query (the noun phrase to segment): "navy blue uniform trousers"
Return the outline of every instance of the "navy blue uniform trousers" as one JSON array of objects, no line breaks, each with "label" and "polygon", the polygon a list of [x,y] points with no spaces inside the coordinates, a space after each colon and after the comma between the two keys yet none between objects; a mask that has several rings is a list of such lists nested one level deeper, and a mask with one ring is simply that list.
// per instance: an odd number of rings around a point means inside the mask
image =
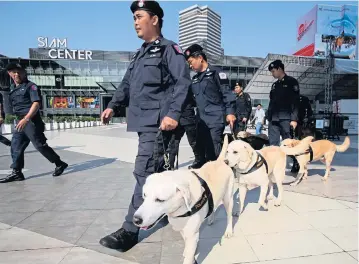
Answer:
[{"label": "navy blue uniform trousers", "polygon": [[139,139],[138,152],[135,162],[134,176],[136,180],[136,183],[134,191],[125,221],[122,226],[126,230],[132,232],[138,232],[139,228],[133,224],[133,217],[136,210],[140,207],[143,202],[142,189],[145,183],[147,176],[156,172],[160,172],[164,171],[164,149],[167,149],[172,136],[174,132],[168,131],[162,131],[161,133],[155,132],[138,132]]},{"label": "navy blue uniform trousers", "polygon": [[216,160],[221,152],[222,144],[224,135],[223,134],[225,126],[220,124],[214,127],[208,127],[204,121],[199,120],[197,127],[197,135],[196,139],[197,149],[201,158],[204,162]]},{"label": "navy blue uniform trousers", "polygon": [[11,145],[11,154],[13,163],[10,167],[14,169],[20,170],[24,168],[24,154],[25,150],[29,144],[31,142],[38,151],[47,159],[52,163],[55,163],[60,160],[60,158],[51,147],[46,144],[47,139],[44,134],[45,128],[40,116],[36,116],[27,123],[24,129],[20,132],[16,130],[13,134]]},{"label": "navy blue uniform trousers", "polygon": [[282,140],[292,137],[290,135],[290,120],[281,120],[279,121],[271,121],[269,122],[268,133],[269,141],[270,145],[277,146],[281,145],[280,144],[280,136],[282,136]]}]

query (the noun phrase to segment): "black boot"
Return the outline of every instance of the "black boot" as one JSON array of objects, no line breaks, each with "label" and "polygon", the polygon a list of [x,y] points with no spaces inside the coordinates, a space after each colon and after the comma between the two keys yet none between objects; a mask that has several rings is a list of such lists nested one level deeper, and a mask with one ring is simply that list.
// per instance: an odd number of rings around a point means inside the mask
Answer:
[{"label": "black boot", "polygon": [[56,167],[54,172],[53,175],[54,177],[59,176],[61,175],[68,166],[68,164],[62,161],[59,161],[61,162],[56,163]]},{"label": "black boot", "polygon": [[25,178],[21,170],[18,170],[14,169],[11,174],[6,177],[2,179],[0,179],[0,183],[6,183],[16,181],[21,181],[25,180]]},{"label": "black boot", "polygon": [[191,164],[193,165],[188,166],[188,169],[197,169],[201,168],[204,164],[204,162],[196,161],[196,160]]},{"label": "black boot", "polygon": [[100,244],[105,247],[118,250],[122,252],[126,252],[138,243],[138,232],[136,233],[128,231],[123,228],[121,228],[115,232],[105,237],[100,240]]}]

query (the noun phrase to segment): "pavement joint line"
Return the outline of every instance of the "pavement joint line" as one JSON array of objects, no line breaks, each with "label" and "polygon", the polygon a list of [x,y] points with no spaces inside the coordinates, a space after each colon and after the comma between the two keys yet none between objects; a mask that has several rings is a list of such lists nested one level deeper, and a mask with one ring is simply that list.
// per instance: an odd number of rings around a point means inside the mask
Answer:
[{"label": "pavement joint line", "polygon": [[[71,245],[73,246],[63,246],[47,248],[48,247],[42,247],[34,249],[29,249],[15,250],[11,250],[3,251],[5,250],[0,250],[0,253],[11,252],[15,252],[30,251],[43,250],[60,249],[67,249],[67,248],[71,249],[75,247],[75,245]],[[55,238],[49,237],[53,239]],[[36,233],[35,231],[34,233]],[[60,239],[59,241],[61,241]],[[64,242],[63,240],[62,242]]]}]

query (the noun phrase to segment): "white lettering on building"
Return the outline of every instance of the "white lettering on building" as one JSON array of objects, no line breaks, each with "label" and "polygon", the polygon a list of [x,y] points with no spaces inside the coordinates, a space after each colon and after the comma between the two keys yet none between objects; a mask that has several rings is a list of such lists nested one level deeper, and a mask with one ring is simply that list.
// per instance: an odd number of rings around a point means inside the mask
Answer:
[{"label": "white lettering on building", "polygon": [[58,38],[48,39],[50,38],[44,37],[39,37],[37,38],[38,42],[38,47],[41,48],[49,49],[48,52],[48,56],[52,59],[61,59],[82,60],[92,60],[92,51],[84,50],[76,50],[68,49],[67,44],[67,38],[62,39]]}]

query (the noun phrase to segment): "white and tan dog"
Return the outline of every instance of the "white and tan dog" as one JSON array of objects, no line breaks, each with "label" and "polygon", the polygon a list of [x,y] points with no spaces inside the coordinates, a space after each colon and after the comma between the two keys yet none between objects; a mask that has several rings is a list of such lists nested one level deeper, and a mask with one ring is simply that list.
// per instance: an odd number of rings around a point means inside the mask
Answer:
[{"label": "white and tan dog", "polygon": [[[176,231],[180,231],[185,242],[184,259],[184,264],[193,264],[195,261],[195,254],[199,237],[199,230],[202,223],[206,218],[209,208],[208,202],[198,211],[186,217],[179,217],[199,206],[204,189],[201,184],[199,179],[192,171],[184,170],[177,170],[153,174],[148,177],[143,188],[143,194],[144,202],[134,214],[134,223],[141,228],[147,230],[155,226],[166,214],[172,227]],[[214,213],[216,208],[223,202],[225,208],[227,213],[227,226],[224,237],[231,237],[233,232],[232,221],[234,175],[232,169],[226,165],[224,161],[226,150],[228,146],[228,138],[226,135],[221,153],[216,161],[208,162],[200,169],[194,170],[200,178],[206,182],[213,198],[213,212],[209,217],[208,224],[212,224],[214,220]]]},{"label": "white and tan dog", "polygon": [[[247,191],[260,186],[261,187],[260,196],[258,202],[264,209],[268,209],[265,196],[267,193],[269,186],[270,190],[267,199],[269,200],[274,198],[273,191],[273,184],[276,183],[278,188],[278,196],[274,201],[275,206],[280,206],[283,195],[283,188],[282,184],[285,178],[286,160],[286,155],[295,155],[301,153],[307,149],[313,137],[308,137],[295,147],[282,150],[280,147],[274,146],[265,147],[257,152],[247,143],[240,140],[231,142],[228,147],[225,162],[231,167],[235,169],[235,176],[238,177],[239,185],[240,209],[234,215],[238,216],[244,210],[244,203]],[[261,161],[263,156],[265,162]]]}]

